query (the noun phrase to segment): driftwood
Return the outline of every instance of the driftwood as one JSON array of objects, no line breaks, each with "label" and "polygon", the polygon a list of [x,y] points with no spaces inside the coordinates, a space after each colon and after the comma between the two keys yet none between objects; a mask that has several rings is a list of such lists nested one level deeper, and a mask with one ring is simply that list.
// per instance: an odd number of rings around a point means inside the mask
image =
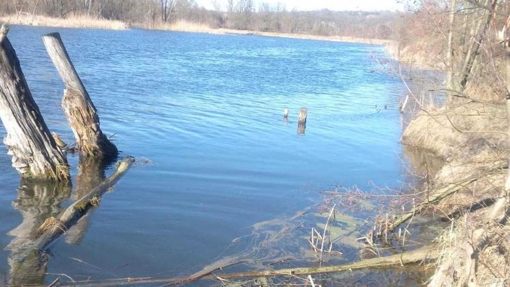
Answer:
[{"label": "driftwood", "polygon": [[[427,201],[418,205],[406,213],[403,214],[392,222],[393,223],[389,224],[385,231],[388,232],[395,230],[398,226],[414,217],[414,215],[418,214],[421,212],[431,204],[436,203],[457,192],[463,188],[476,181],[481,178],[474,176],[476,177],[469,177],[463,181],[456,183],[452,183],[447,186],[440,189],[434,191],[427,199]],[[488,173],[492,171],[504,169],[509,169],[508,162],[502,161],[497,161],[489,165],[484,168],[484,172]],[[508,186],[510,186],[510,181],[508,181]]]},{"label": "driftwood", "polygon": [[393,255],[362,260],[354,263],[342,265],[317,267],[301,268],[295,268],[276,270],[272,270],[256,272],[239,273],[231,274],[217,274],[217,276],[223,279],[240,278],[249,278],[279,276],[287,276],[306,275],[328,273],[347,271],[357,270],[369,268],[381,268],[399,265],[411,264],[426,261],[434,260],[439,256],[439,252],[435,246],[428,246],[415,250]]},{"label": "driftwood", "polygon": [[[389,256],[367,259],[349,264],[332,266],[296,268],[260,271],[241,273],[225,274],[213,274],[216,278],[226,279],[243,278],[274,277],[304,275],[332,273],[364,269],[384,268],[399,265],[411,264],[436,260],[440,253],[435,246],[427,246],[419,249]],[[120,286],[150,284],[165,284],[176,285],[188,283],[211,275],[216,271],[236,264],[230,263],[211,271],[208,273],[201,273],[201,276],[194,275],[183,278],[158,278],[142,277],[138,278],[134,277],[128,278],[115,279],[104,281],[74,281],[71,286],[95,286],[99,287],[114,286]]]},{"label": "driftwood", "polygon": [[[22,179],[18,191],[18,199],[13,202],[14,208],[18,210],[23,218],[23,222],[8,233],[13,239],[5,249],[11,251],[8,261],[10,267],[9,286],[25,286],[29,285],[40,286],[44,285],[44,280],[46,276],[48,262],[50,258],[34,247],[37,239],[41,236],[41,225],[47,225],[51,222],[58,224],[57,220],[53,218],[62,213],[61,203],[69,199],[78,200],[84,197],[105,181],[105,167],[111,163],[100,161],[90,157],[82,157],[79,163],[74,192],[71,193],[71,182],[37,181]],[[80,243],[88,227],[88,220],[95,209],[91,208],[65,232],[66,243],[71,244]]]},{"label": "driftwood", "polygon": [[432,203],[436,203],[454,193],[458,191],[474,181],[478,180],[477,178],[473,178],[458,184],[451,184],[446,187],[436,191],[432,196],[430,196],[427,202],[420,204],[412,209],[406,213],[402,215],[392,222],[388,227],[386,231],[390,232],[396,229],[398,226],[414,217],[414,215],[418,214],[430,204]]},{"label": "driftwood", "polygon": [[6,34],[8,30],[5,27],[1,29],[3,37],[0,43],[0,116],[7,133],[4,143],[12,156],[12,166],[25,178],[46,179],[64,181],[69,180],[69,168],[66,158],[57,146],[35,102],[29,89],[16,54]]},{"label": "driftwood", "polygon": [[73,65],[58,33],[53,33],[42,36],[43,41],[48,53],[54,64],[65,85],[64,96],[62,102],[62,106],[77,141],[78,150],[81,155],[98,157],[99,158],[114,158],[118,155],[118,151],[116,147],[106,136],[101,130],[99,118],[97,115],[97,111]]},{"label": "driftwood", "polygon": [[42,235],[36,240],[34,248],[43,251],[48,248],[50,244],[64,233],[83,216],[84,216],[91,207],[97,206],[102,195],[113,187],[116,183],[128,170],[134,161],[134,158],[128,157],[123,160],[118,164],[115,172],[109,177],[87,194],[75,202],[59,215],[57,219],[53,218],[47,219],[40,228],[42,233]]},{"label": "driftwood", "polygon": [[[91,157],[80,157],[78,167],[78,172],[76,176],[76,186],[71,197],[74,200],[78,200],[87,194],[105,180],[105,168],[112,162],[108,161],[105,161]],[[67,231],[65,235],[65,242],[69,244],[79,244],[82,240],[87,232],[92,211],[91,209],[87,214],[80,218],[80,220]]]}]

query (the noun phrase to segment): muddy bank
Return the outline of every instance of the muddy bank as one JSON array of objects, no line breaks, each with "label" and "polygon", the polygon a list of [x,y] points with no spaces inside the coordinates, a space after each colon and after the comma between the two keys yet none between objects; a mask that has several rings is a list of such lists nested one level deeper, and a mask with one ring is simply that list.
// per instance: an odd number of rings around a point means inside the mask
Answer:
[{"label": "muddy bank", "polygon": [[452,108],[436,108],[420,112],[403,133],[402,141],[405,145],[420,148],[443,160],[442,165],[430,177],[423,200],[449,185],[459,185],[459,190],[438,203],[430,206],[431,214],[438,216],[451,223],[450,227],[439,237],[441,255],[438,261],[436,273],[432,276],[429,286],[474,286],[495,284],[500,287],[509,282],[510,258],[510,229],[506,223],[506,215],[494,214],[494,203],[500,198],[504,185],[508,166],[507,137],[504,131],[506,127],[506,110],[504,105],[471,102]]}]

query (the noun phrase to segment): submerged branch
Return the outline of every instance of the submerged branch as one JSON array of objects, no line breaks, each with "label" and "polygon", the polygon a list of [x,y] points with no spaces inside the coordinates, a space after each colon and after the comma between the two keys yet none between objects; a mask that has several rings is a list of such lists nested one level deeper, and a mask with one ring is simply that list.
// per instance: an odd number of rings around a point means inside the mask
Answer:
[{"label": "submerged branch", "polygon": [[348,271],[370,268],[379,268],[397,265],[402,265],[415,263],[423,261],[434,260],[439,256],[439,252],[435,246],[428,246],[419,249],[389,256],[367,259],[356,262],[350,264],[320,267],[300,268],[294,268],[277,270],[273,270],[254,272],[217,275],[223,279],[237,278],[258,277],[283,276],[308,275],[315,274]]},{"label": "submerged branch", "polygon": [[[216,278],[226,279],[243,278],[270,277],[305,275],[330,273],[357,270],[369,268],[380,268],[417,263],[425,261],[433,261],[439,256],[439,252],[435,246],[427,246],[419,249],[389,256],[374,258],[363,260],[349,264],[341,265],[319,267],[297,268],[274,270],[259,271],[242,273],[222,274],[214,274]],[[99,286],[104,287],[108,286],[129,285],[154,284],[167,284],[174,285],[188,283],[213,274],[217,269],[215,269],[206,274],[201,273],[201,276],[192,276],[185,278],[152,278],[148,277],[132,278],[126,278],[110,280],[99,282],[88,281],[78,282],[80,281],[73,282],[72,286]],[[224,267],[230,266],[235,264],[229,264]]]},{"label": "submerged branch", "polygon": [[431,203],[436,203],[441,200],[453,194],[466,186],[471,183],[477,180],[477,178],[473,178],[458,184],[451,184],[446,187],[441,189],[437,191],[430,197],[428,201],[419,205],[415,207],[392,222],[389,226],[387,231],[389,232],[395,230],[398,226],[414,217],[414,215],[419,213]]},{"label": "submerged branch", "polygon": [[[102,195],[113,187],[117,182],[128,170],[134,161],[134,158],[128,157],[118,163],[116,171],[108,178],[87,194],[68,207],[57,219],[53,218],[45,222],[41,228],[42,235],[37,240],[34,247],[38,250],[45,250],[50,244],[64,233],[93,206],[97,205]],[[42,227],[47,224],[51,225],[46,228]]]}]

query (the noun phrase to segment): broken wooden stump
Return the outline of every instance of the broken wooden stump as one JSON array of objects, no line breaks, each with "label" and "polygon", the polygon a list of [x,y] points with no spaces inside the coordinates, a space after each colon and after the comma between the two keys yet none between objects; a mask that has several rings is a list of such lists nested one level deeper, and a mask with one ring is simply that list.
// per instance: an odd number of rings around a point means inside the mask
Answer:
[{"label": "broken wooden stump", "polygon": [[304,107],[300,109],[300,110],[298,118],[298,134],[305,134],[306,129],[307,113],[307,108]]},{"label": "broken wooden stump", "polygon": [[100,158],[114,158],[118,155],[118,151],[116,147],[106,136],[102,131],[100,127],[100,123],[97,111],[91,99],[75,69],[64,46],[59,33],[52,33],[43,36],[43,41],[47,51],[65,85],[64,96],[62,102],[62,106],[76,139],[79,153],[84,156],[92,156]]},{"label": "broken wooden stump", "polygon": [[306,125],[307,117],[307,108],[304,107],[300,109],[300,111],[298,119],[298,124],[302,125]]},{"label": "broken wooden stump", "polygon": [[[4,142],[8,150],[8,154],[12,155],[12,164],[23,178],[46,179],[64,181],[69,181],[69,168],[66,158],[57,146],[33,98],[28,86],[15,51],[7,37],[4,34],[0,46],[0,116],[7,133]],[[7,34],[8,28],[2,28],[3,33]]]}]

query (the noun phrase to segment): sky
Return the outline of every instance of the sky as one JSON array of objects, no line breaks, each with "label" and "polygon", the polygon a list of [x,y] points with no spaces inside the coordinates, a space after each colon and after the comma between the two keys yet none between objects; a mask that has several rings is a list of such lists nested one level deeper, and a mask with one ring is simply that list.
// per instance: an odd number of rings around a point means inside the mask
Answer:
[{"label": "sky", "polygon": [[[377,11],[382,10],[402,10],[404,5],[398,4],[396,0],[254,0],[256,10],[261,2],[273,4],[280,2],[284,4],[287,10],[291,10],[295,8],[297,10],[315,10],[328,9],[334,11],[351,10]],[[222,10],[226,10],[227,4],[227,0],[196,0],[197,4],[208,9],[213,9],[213,2],[217,2],[221,7]]]}]

